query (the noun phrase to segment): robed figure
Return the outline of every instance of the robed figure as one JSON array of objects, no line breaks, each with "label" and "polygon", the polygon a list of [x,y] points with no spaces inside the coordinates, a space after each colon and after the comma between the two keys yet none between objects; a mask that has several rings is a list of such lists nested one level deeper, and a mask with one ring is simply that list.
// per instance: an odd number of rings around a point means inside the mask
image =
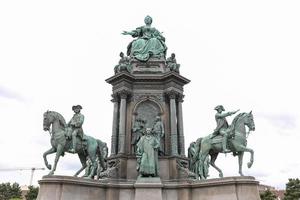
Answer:
[{"label": "robed figure", "polygon": [[137,159],[137,171],[138,169],[140,175],[144,177],[154,177],[158,176],[158,150],[160,146],[160,144],[157,138],[152,133],[150,128],[147,128],[146,131],[145,135],[141,137],[141,138],[137,144],[137,153],[136,151]]},{"label": "robed figure", "polygon": [[146,25],[136,28],[135,30],[131,31],[125,31],[121,34],[126,35],[130,35],[135,38],[138,38],[134,40],[128,45],[127,55],[136,59],[140,61],[147,61],[150,57],[154,57],[158,58],[165,57],[166,52],[167,48],[165,44],[165,39],[159,31],[153,27],[151,27],[152,22],[152,18],[150,16],[146,16],[144,21]]}]

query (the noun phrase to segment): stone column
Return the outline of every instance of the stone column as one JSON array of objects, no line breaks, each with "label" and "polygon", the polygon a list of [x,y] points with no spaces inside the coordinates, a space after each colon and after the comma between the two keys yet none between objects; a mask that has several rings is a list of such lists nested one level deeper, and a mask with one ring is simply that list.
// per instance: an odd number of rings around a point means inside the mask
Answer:
[{"label": "stone column", "polygon": [[112,134],[111,141],[111,155],[116,155],[118,151],[117,147],[118,141],[118,121],[119,107],[119,103],[117,95],[112,95],[113,99],[111,100],[114,104],[113,117]]},{"label": "stone column", "polygon": [[174,92],[170,92],[172,93],[169,93],[170,105],[170,116],[171,134],[171,155],[178,155],[178,138],[177,133],[176,112],[176,103],[175,98],[176,100],[176,94]]},{"label": "stone column", "polygon": [[118,146],[118,154],[124,154],[125,152],[125,142],[126,124],[126,107],[127,101],[126,103],[127,95],[129,95],[125,92],[120,93],[120,95],[121,100],[120,103],[120,110],[119,129]]},{"label": "stone column", "polygon": [[183,121],[182,104],[184,96],[185,95],[180,95],[178,99],[178,113],[177,118],[179,137],[179,152],[181,156],[185,156],[185,143],[184,138]]}]

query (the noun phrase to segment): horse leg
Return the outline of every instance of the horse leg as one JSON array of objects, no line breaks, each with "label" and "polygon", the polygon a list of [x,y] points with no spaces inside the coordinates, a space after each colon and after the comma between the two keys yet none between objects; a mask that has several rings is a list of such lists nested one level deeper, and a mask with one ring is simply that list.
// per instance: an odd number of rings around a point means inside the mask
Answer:
[{"label": "horse leg", "polygon": [[199,156],[199,160],[197,162],[199,163],[196,163],[197,169],[197,174],[199,175],[200,179],[205,179],[204,172],[203,174],[204,170],[204,163],[205,159],[208,155],[208,152],[205,152],[203,155],[200,151]]},{"label": "horse leg", "polygon": [[240,152],[238,152],[238,157],[239,169],[239,173],[241,176],[245,176],[244,175],[242,171],[243,158],[244,152],[242,151]]},{"label": "horse leg", "polygon": [[247,164],[248,168],[249,168],[253,165],[254,159],[254,151],[253,150],[242,145],[239,146],[239,151],[248,152],[251,154],[250,160]]},{"label": "horse leg", "polygon": [[217,160],[218,153],[212,153],[214,154],[210,154],[211,158],[210,163],[210,165],[216,169],[219,173],[219,177],[222,178],[223,177],[223,173],[221,169],[216,166],[215,164],[216,158]]},{"label": "horse leg", "polygon": [[53,175],[56,169],[58,161],[64,150],[64,147],[63,146],[59,144],[57,147],[55,159],[53,168],[52,169],[49,174],[49,175]]},{"label": "horse leg", "polygon": [[245,152],[250,152],[251,156],[250,158],[250,162],[247,163],[248,168],[249,168],[253,165],[254,159],[254,151],[253,150],[249,148],[245,148]]},{"label": "horse leg", "polygon": [[47,155],[52,154],[56,152],[56,149],[52,147],[52,148],[48,150],[43,154],[44,162],[46,166],[49,170],[51,170],[51,166],[52,168],[51,164],[48,163],[47,159]]},{"label": "horse leg", "polygon": [[107,167],[105,163],[104,156],[103,158],[103,153],[100,149],[99,152],[97,156],[98,156],[99,162],[100,165],[102,169],[101,168],[101,172],[105,171]]},{"label": "horse leg", "polygon": [[73,175],[76,177],[87,167],[86,160],[87,162],[86,156],[82,153],[78,153],[79,158],[82,165],[82,167]]},{"label": "horse leg", "polygon": [[94,147],[94,145],[89,147],[88,150],[88,154],[91,161],[92,166],[90,171],[90,175],[89,173],[88,178],[92,178],[91,179],[95,176],[96,173],[95,173],[97,169],[97,163],[96,159],[97,155],[96,157],[97,153],[97,141]]}]

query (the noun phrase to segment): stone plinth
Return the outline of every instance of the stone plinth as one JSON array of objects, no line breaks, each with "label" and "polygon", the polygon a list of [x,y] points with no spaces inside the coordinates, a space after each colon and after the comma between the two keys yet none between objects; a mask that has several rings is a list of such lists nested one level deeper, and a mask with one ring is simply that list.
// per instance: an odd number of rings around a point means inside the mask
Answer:
[{"label": "stone plinth", "polygon": [[163,186],[161,181],[159,177],[147,178],[138,177],[138,178],[135,184],[134,183],[135,191],[135,200],[142,200],[140,199],[147,200],[162,200],[162,188]]},{"label": "stone plinth", "polygon": [[104,180],[91,180],[66,176],[46,176],[41,180],[39,181],[40,187],[38,198],[38,200],[135,200],[139,199],[146,200],[149,196],[151,200],[159,199],[164,200],[259,200],[258,183],[253,177],[246,176],[242,177],[231,177],[214,179],[210,179],[199,181],[162,181],[158,178],[149,178],[148,180],[145,178],[130,181],[130,180],[125,181],[108,179]]}]

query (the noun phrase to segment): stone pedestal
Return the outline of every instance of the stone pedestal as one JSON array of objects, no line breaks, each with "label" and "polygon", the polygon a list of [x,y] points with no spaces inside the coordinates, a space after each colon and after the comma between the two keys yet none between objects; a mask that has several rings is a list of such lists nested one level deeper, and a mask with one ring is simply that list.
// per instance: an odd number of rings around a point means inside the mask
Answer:
[{"label": "stone pedestal", "polygon": [[163,185],[159,177],[147,178],[138,177],[138,178],[135,184],[134,183],[135,191],[135,200],[162,200],[162,191]]},{"label": "stone pedestal", "polygon": [[65,176],[46,176],[41,180],[39,181],[40,187],[39,194],[37,200],[149,200],[220,200],[260,200],[258,189],[259,182],[252,177],[245,176],[243,177],[233,177],[210,179],[199,181],[165,181],[158,178],[139,178],[136,180],[128,180],[124,181],[120,180],[105,179],[101,180],[91,180],[80,178]]},{"label": "stone pedestal", "polygon": [[136,136],[133,130],[138,119],[145,121],[144,130],[148,128],[152,129],[155,123],[155,119],[159,116],[164,130],[160,139],[162,148],[159,160],[162,165],[160,169],[162,172],[160,178],[166,180],[181,179],[176,163],[187,159],[185,155],[184,146],[183,115],[182,117],[183,87],[191,81],[177,73],[169,70],[166,65],[166,61],[164,58],[158,59],[152,58],[146,62],[142,62],[135,60],[132,61],[132,72],[120,72],[109,78],[105,81],[112,85],[112,100],[114,104],[114,109],[111,144],[111,156],[107,159],[120,164],[116,169],[116,176],[109,178],[120,179],[136,179],[137,175],[136,169],[135,140]]}]

